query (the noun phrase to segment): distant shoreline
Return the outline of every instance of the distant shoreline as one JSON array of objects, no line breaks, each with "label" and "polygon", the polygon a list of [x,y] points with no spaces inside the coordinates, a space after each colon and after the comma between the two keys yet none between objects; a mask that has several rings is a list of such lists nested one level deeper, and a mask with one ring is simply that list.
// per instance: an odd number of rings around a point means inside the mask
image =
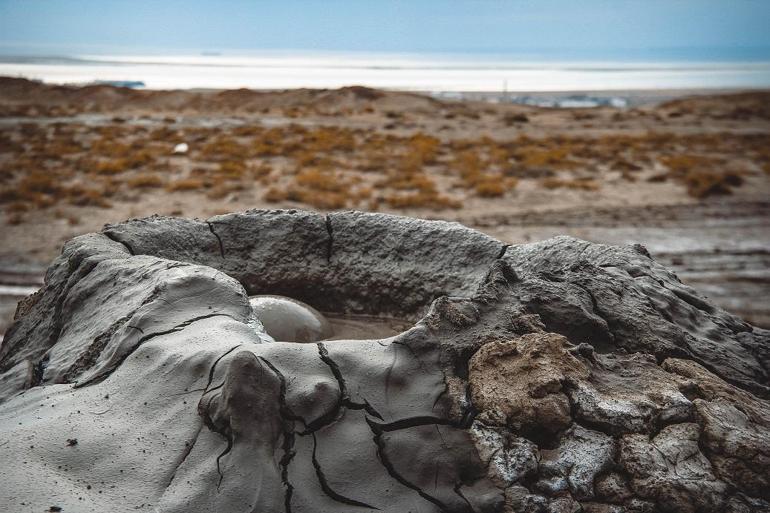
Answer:
[{"label": "distant shoreline", "polygon": [[685,61],[650,61],[591,59],[550,60],[507,56],[463,56],[300,53],[291,54],[235,55],[90,55],[56,57],[0,56],[0,75],[14,76],[44,81],[51,84],[85,84],[97,82],[141,83],[151,90],[237,89],[278,90],[299,88],[332,89],[354,84],[395,91],[460,93],[470,91],[498,94],[505,91],[554,92],[573,92],[700,89],[725,90],[770,88],[770,61],[701,60]]}]

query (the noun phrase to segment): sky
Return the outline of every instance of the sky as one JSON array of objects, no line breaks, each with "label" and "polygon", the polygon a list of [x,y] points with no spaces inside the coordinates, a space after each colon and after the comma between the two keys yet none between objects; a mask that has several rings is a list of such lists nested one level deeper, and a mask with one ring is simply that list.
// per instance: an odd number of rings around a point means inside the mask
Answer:
[{"label": "sky", "polygon": [[89,53],[184,52],[279,49],[384,52],[488,52],[579,57],[583,54],[643,58],[688,56],[692,57],[770,59],[770,0],[346,0],[0,0],[0,53],[58,55]]}]

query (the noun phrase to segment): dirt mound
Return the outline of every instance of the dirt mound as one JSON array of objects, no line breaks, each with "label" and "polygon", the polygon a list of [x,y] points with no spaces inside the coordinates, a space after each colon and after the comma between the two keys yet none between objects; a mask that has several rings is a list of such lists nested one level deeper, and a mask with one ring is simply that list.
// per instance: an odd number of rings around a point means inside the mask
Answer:
[{"label": "dirt mound", "polygon": [[696,96],[669,101],[658,106],[658,110],[669,117],[680,117],[686,115],[698,116],[707,118],[735,120],[770,119],[770,92],[763,91],[761,92],[748,92],[733,94]]},{"label": "dirt mound", "polygon": [[440,108],[442,102],[423,95],[399,92],[387,92],[360,86],[351,86],[333,90],[319,89],[296,89],[277,91],[260,91],[248,89],[240,89],[216,91],[169,91],[141,90],[105,85],[73,86],[48,85],[20,78],[0,77],[0,111],[7,115],[24,115],[29,109],[57,109],[68,114],[86,112],[114,113],[144,111],[178,112],[191,111],[198,113],[224,113],[228,114],[265,112],[271,109],[291,109],[324,114],[331,114],[346,110],[362,110],[366,108],[399,111],[424,111]]},{"label": "dirt mound", "polygon": [[[0,431],[8,436],[2,451],[12,460],[27,463],[0,467],[0,479],[20,495],[0,497],[1,509],[127,509],[149,505],[159,511],[458,512],[634,511],[737,512],[769,510],[770,335],[711,305],[651,258],[644,248],[607,246],[565,237],[511,247],[458,224],[352,212],[323,215],[275,209],[217,216],[204,221],[157,217],[128,221],[70,241],[48,271],[44,288],[23,303],[0,351]],[[382,315],[412,320],[414,326],[392,338],[304,343],[274,341],[265,331],[248,297],[257,294],[279,294],[299,299],[324,312]]]}]

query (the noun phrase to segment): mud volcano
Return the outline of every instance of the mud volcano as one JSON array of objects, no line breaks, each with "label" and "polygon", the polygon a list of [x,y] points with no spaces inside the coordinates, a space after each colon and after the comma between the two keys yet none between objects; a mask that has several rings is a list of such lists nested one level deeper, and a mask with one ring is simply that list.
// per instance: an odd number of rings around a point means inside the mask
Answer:
[{"label": "mud volcano", "polygon": [[[258,512],[653,512],[770,511],[770,344],[768,334],[715,307],[650,258],[643,246],[611,247],[564,237],[513,247],[456,224],[351,212],[324,216],[298,211],[251,211],[202,221],[156,217],[129,221],[70,241],[47,272],[45,288],[23,301],[0,350],[0,510],[40,512],[53,506],[65,511]],[[267,334],[249,297],[273,294],[304,302],[329,317],[368,316],[358,340],[312,341],[330,332],[301,311],[285,323],[308,322],[317,328],[297,335],[298,342],[276,341]],[[375,319],[400,319],[408,324],[402,333],[384,338]]]}]

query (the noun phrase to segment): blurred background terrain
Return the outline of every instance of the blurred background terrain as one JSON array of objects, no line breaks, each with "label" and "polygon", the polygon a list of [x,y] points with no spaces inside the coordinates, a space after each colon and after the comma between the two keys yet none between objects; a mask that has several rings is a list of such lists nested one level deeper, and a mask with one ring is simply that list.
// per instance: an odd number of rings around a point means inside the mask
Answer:
[{"label": "blurred background terrain", "polygon": [[354,209],[458,221],[514,245],[564,233],[596,242],[645,245],[652,255],[717,304],[757,325],[770,328],[770,37],[762,22],[770,10],[763,2],[583,2],[455,2],[451,8],[439,3],[374,2],[366,9],[341,2],[304,2],[293,10],[268,1],[252,7],[241,2],[133,3],[75,0],[57,3],[0,2],[0,153],[0,334],[9,324],[17,301],[41,285],[45,269],[69,237],[101,229],[104,224],[153,214],[200,217],[253,208]]}]

